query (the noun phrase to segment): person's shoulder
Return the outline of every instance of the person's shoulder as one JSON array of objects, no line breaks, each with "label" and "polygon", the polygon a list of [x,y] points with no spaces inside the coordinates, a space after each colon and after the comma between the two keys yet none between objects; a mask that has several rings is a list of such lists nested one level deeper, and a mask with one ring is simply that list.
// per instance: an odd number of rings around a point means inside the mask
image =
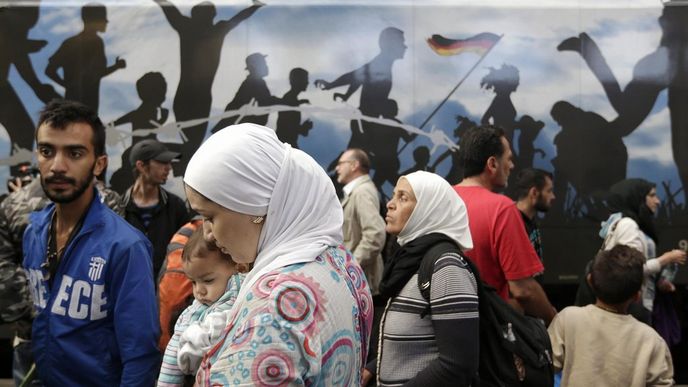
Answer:
[{"label": "person's shoulder", "polygon": [[631,218],[629,217],[621,217],[623,218],[619,219],[615,225],[611,225],[617,230],[639,230],[639,226],[637,222]]},{"label": "person's shoulder", "polygon": [[437,275],[445,272],[450,275],[444,279],[448,282],[454,282],[463,280],[467,277],[470,278],[473,283],[475,283],[475,277],[471,268],[465,257],[458,252],[449,251],[444,253],[434,262],[433,275]]},{"label": "person's shoulder", "polygon": [[655,329],[650,326],[632,317],[629,318],[627,323],[630,325],[633,325],[634,328],[642,338],[640,342],[646,343],[648,345],[659,345],[661,346],[666,345],[666,341],[659,334]]},{"label": "person's shoulder", "polygon": [[480,186],[463,186],[459,184],[453,187],[455,191],[459,194],[465,202],[467,197],[469,201],[472,198],[478,198],[482,201],[492,201],[500,203],[505,201],[513,203],[509,198],[501,194],[496,193],[484,187]]},{"label": "person's shoulder", "polygon": [[580,316],[585,315],[589,313],[590,312],[585,309],[589,307],[594,307],[594,305],[590,304],[591,305],[583,306],[584,307],[578,306],[568,306],[564,308],[564,309],[558,312],[557,317],[560,318],[565,318],[571,316]]},{"label": "person's shoulder", "polygon": [[181,197],[176,194],[161,187],[160,186],[161,191],[166,195],[167,195],[167,200],[171,205],[178,206],[184,206],[185,208],[185,202]]},{"label": "person's shoulder", "polygon": [[100,216],[105,229],[105,235],[114,242],[125,242],[125,244],[132,244],[138,241],[145,241],[148,239],[141,232],[129,223],[105,204],[98,202],[101,207],[100,212]]},{"label": "person's shoulder", "polygon": [[368,175],[362,176],[362,180],[352,189],[351,196],[356,195],[365,194],[369,195],[372,194],[376,196],[378,192],[375,185]]}]

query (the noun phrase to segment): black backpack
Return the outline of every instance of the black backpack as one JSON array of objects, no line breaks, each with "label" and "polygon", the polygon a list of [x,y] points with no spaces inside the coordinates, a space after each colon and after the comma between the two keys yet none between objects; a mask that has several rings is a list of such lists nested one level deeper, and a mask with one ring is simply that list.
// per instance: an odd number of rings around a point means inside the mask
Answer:
[{"label": "black backpack", "polygon": [[[478,379],[473,385],[482,387],[525,386],[550,387],[554,385],[554,374],[551,354],[552,350],[548,333],[542,320],[521,314],[509,305],[499,296],[494,288],[482,282],[476,267],[455,245],[449,242],[443,242],[435,245],[425,254],[418,272],[418,285],[421,293],[425,300],[429,301],[431,280],[435,263],[442,255],[449,252],[459,255],[465,262],[467,267],[475,277],[478,289],[480,346]],[[429,305],[421,317],[430,312]]]}]

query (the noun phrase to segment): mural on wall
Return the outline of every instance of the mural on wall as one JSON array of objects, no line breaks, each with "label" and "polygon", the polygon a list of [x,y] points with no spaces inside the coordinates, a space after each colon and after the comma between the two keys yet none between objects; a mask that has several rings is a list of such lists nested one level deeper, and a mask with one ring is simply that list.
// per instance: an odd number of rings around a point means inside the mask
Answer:
[{"label": "mural on wall", "polygon": [[4,1],[0,7],[0,125],[0,178],[18,174],[19,167],[32,161],[34,125],[42,104],[56,97],[76,99],[96,108],[107,127],[110,185],[122,192],[134,181],[127,159],[131,145],[145,138],[156,138],[184,154],[168,186],[181,194],[181,176],[191,154],[208,135],[234,123],[254,122],[275,128],[280,139],[311,154],[332,176],[338,155],[348,147],[360,147],[370,154],[373,166],[372,176],[383,197],[389,196],[398,176],[420,169],[438,172],[454,185],[463,175],[457,160],[457,144],[464,131],[476,124],[489,123],[503,127],[514,150],[516,169],[535,166],[555,173],[555,206],[542,220],[548,281],[574,281],[584,261],[600,247],[597,234],[601,192],[625,177],[644,177],[655,182],[663,202],[659,217],[661,250],[687,239],[688,123],[688,95],[688,8],[649,2],[644,6],[595,8],[561,6],[560,1],[541,1],[542,7],[455,6],[433,0],[417,6],[414,2],[372,2],[364,7],[330,0],[303,2],[145,0],[123,3],[109,0],[101,3]]}]

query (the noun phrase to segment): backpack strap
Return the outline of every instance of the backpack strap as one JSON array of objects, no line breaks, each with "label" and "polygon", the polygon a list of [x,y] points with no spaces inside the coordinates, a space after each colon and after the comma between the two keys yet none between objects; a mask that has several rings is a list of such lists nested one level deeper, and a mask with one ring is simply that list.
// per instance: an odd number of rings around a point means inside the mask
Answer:
[{"label": "backpack strap", "polygon": [[[420,315],[421,319],[430,313],[430,307],[429,303],[430,299],[431,282],[436,261],[442,256],[447,253],[455,253],[463,257],[463,255],[458,247],[454,244],[447,241],[443,241],[432,246],[424,255],[418,271],[418,287],[423,298],[428,302],[428,306],[426,308]],[[471,271],[473,268],[471,265]]]}]

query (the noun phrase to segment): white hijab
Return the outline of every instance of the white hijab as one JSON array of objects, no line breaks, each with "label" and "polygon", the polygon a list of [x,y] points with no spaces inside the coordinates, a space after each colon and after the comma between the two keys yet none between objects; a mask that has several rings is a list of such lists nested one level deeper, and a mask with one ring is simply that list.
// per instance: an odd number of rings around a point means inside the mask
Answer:
[{"label": "white hijab", "polygon": [[317,162],[304,152],[279,141],[274,130],[263,126],[245,123],[228,127],[214,134],[203,143],[189,161],[184,178],[186,184],[210,200],[223,207],[239,213],[255,216],[267,216],[259,239],[256,259],[242,286],[238,299],[243,299],[256,281],[264,274],[292,264],[311,262],[329,247],[343,243],[342,230],[343,212],[331,180]]},{"label": "white hijab", "polygon": [[406,224],[398,236],[398,242],[401,246],[424,235],[432,233],[441,233],[452,239],[465,251],[472,249],[473,245],[467,212],[464,202],[445,179],[433,173],[422,171],[418,171],[401,177],[406,179],[411,186],[417,200],[416,205]]}]

